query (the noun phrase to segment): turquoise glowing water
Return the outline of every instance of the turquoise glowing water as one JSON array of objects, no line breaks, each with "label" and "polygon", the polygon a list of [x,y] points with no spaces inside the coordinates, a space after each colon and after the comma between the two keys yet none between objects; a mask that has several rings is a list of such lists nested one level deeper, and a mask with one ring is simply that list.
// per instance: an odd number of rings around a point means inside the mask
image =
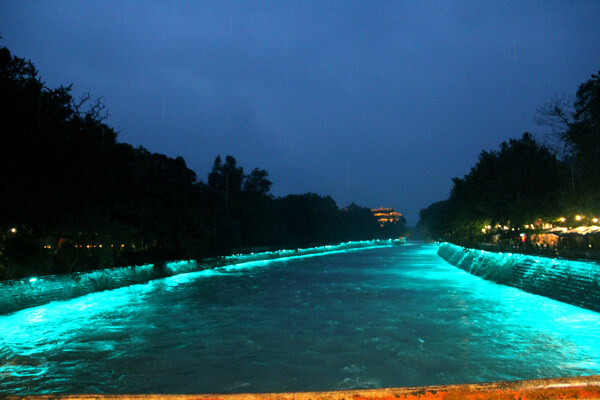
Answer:
[{"label": "turquoise glowing water", "polygon": [[0,393],[32,394],[54,392],[85,393],[187,393],[322,390],[459,383],[579,375],[600,374],[600,314],[482,280],[446,263],[436,255],[437,246],[410,244],[398,247],[347,252],[323,256],[249,263],[223,269],[186,274],[19,311],[0,317]]}]

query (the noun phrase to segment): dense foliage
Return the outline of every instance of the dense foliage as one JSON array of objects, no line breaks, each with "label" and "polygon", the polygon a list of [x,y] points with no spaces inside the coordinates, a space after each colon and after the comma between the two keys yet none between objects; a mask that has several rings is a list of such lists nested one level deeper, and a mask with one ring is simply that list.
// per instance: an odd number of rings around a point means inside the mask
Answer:
[{"label": "dense foliage", "polygon": [[370,210],[353,205],[341,210],[331,198],[310,193],[276,198],[270,194],[271,183],[266,170],[254,169],[247,175],[234,157],[216,158],[206,184],[199,180],[181,157],[173,158],[117,141],[117,134],[107,123],[103,101],[90,102],[89,95],[74,99],[70,87],[46,88],[32,62],[13,56],[5,46],[0,53],[0,280],[38,274],[60,273],[153,261],[214,256],[250,248],[304,246],[351,240],[370,239],[390,234],[401,235],[404,225],[393,226],[392,232],[381,230]]},{"label": "dense foliage", "polygon": [[547,147],[537,143],[531,135],[526,133],[519,139],[512,139],[501,144],[499,150],[481,152],[477,163],[464,178],[454,178],[452,190],[448,199],[433,204],[420,212],[418,229],[422,235],[431,239],[441,239],[468,245],[476,245],[489,239],[489,232],[497,227],[501,231],[518,232],[523,226],[541,226],[543,222],[555,222],[561,219],[560,215],[600,215],[600,175],[597,170],[600,159],[600,75],[593,75],[591,79],[580,85],[572,111],[567,111],[558,103],[547,104],[540,111],[552,127],[560,126],[559,135],[568,151],[561,159]]}]

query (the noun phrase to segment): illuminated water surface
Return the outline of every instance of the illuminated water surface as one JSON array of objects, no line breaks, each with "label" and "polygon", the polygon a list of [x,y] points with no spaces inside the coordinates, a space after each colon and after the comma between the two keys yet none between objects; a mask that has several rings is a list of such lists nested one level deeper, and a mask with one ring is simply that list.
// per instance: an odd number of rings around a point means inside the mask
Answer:
[{"label": "illuminated water surface", "polygon": [[32,394],[54,392],[87,393],[187,393],[322,390],[442,384],[581,375],[600,374],[600,314],[484,281],[440,260],[433,245],[408,244],[401,247],[355,251],[324,256],[245,264],[239,267],[187,274],[20,311],[0,318],[0,393]]}]

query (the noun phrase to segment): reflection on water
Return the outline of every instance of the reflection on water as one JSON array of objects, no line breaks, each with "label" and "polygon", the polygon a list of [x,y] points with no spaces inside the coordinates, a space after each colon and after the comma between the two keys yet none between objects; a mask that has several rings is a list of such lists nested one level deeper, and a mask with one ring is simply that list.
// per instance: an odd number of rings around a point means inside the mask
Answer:
[{"label": "reflection on water", "polygon": [[322,390],[459,383],[594,374],[600,374],[600,314],[481,280],[445,263],[435,255],[435,246],[411,244],[399,247],[351,252],[311,258],[258,262],[240,267],[192,273],[20,311],[0,318],[0,391],[20,394],[56,392],[83,393],[184,393]]}]

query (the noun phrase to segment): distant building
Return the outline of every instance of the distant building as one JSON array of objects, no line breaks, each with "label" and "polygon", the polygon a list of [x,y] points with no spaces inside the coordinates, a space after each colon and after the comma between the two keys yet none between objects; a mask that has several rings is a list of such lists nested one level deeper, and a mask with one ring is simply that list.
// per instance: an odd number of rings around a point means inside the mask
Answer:
[{"label": "distant building", "polygon": [[387,208],[382,207],[375,209],[371,209],[372,213],[377,219],[382,228],[386,223],[390,223],[399,222],[402,214],[398,212],[393,208]]}]

